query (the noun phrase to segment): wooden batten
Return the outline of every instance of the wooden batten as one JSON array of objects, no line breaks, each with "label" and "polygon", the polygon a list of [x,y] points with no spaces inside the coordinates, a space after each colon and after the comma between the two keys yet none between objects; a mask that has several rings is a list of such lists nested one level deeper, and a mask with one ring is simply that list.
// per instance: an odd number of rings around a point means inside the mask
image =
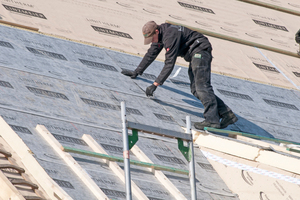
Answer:
[{"label": "wooden batten", "polygon": [[[167,190],[173,195],[176,200],[186,200],[186,198],[177,188],[164,174],[162,171],[154,170],[154,174],[156,178],[160,181],[162,185],[164,185]],[[137,145],[136,145],[131,148],[132,153],[141,161],[149,163],[153,163],[143,152]],[[151,171],[152,171],[152,169],[148,169]]]},{"label": "wooden batten", "polygon": [[100,199],[108,200],[109,199],[104,193],[92,179],[88,174],[77,162],[70,154],[62,151],[62,146],[55,138],[46,128],[45,126],[41,125],[37,125],[36,129],[41,135],[48,143],[60,156],[68,165],[74,172],[86,185],[97,198]]},{"label": "wooden batten", "polygon": [[[201,147],[205,147],[211,149],[231,155],[245,159],[254,161],[265,164],[285,170],[296,174],[300,174],[300,169],[296,166],[300,166],[300,160],[292,156],[298,155],[296,153],[292,153],[287,151],[282,147],[278,146],[265,142],[247,138],[240,136],[237,137],[238,140],[242,138],[244,142],[237,140],[216,136],[212,134],[208,134],[203,132],[199,132],[195,143]],[[287,155],[290,154],[291,156]]]},{"label": "wooden batten", "polygon": [[[106,151],[93,139],[91,135],[85,134],[82,137],[82,138],[96,153],[100,153],[108,155]],[[125,177],[124,172],[119,166],[116,162],[109,162],[109,166],[112,171],[118,176],[123,183],[125,183]],[[140,200],[148,200],[148,198],[132,180],[131,179],[131,184],[133,195],[134,195]],[[106,162],[106,160],[104,159],[102,160]]]},{"label": "wooden batten", "polygon": [[68,200],[72,200],[72,198],[53,180],[40,165],[34,157],[31,151],[23,141],[12,129],[3,119],[4,118],[0,117],[0,134],[2,137],[8,144],[16,153],[20,158],[22,162],[28,171],[43,189],[51,199],[55,200],[60,199]]},{"label": "wooden batten", "polygon": [[25,199],[16,188],[7,178],[0,169],[0,183],[1,189],[0,200],[3,198],[3,199],[12,200],[25,200]]}]

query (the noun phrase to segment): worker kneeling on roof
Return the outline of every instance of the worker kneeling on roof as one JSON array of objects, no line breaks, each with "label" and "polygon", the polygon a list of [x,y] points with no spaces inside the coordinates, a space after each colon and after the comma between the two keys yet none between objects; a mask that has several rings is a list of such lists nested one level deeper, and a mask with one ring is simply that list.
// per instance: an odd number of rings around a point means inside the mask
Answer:
[{"label": "worker kneeling on roof", "polygon": [[143,26],[142,30],[144,38],[144,44],[147,45],[151,43],[151,45],[138,67],[133,71],[123,70],[122,74],[135,78],[143,73],[147,68],[156,58],[163,48],[166,48],[165,63],[163,68],[159,75],[151,86],[147,87],[146,92],[146,96],[152,96],[158,85],[162,85],[171,73],[173,69],[178,56],[184,57],[184,59],[189,63],[188,76],[189,74],[191,93],[201,101],[204,107],[204,116],[205,120],[194,124],[195,128],[202,130],[206,127],[221,128],[225,128],[229,125],[235,123],[238,119],[229,107],[218,97],[214,93],[211,83],[211,75],[212,47],[207,37],[200,33],[189,29],[183,26],[172,25],[168,23],[164,23],[158,26],[154,21],[149,21]]}]

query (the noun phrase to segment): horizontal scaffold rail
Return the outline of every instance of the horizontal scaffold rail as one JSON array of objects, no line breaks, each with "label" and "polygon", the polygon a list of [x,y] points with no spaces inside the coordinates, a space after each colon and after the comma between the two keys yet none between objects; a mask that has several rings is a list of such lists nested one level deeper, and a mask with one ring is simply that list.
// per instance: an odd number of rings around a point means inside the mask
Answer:
[{"label": "horizontal scaffold rail", "polygon": [[247,137],[257,139],[263,140],[276,142],[279,143],[291,144],[300,145],[300,143],[295,142],[291,141],[285,140],[274,138],[262,136],[252,134],[248,133],[233,131],[221,129],[212,128],[208,127],[204,127],[204,130],[215,133],[219,133],[231,135],[238,135]]},{"label": "horizontal scaffold rail", "polygon": [[160,136],[176,139],[180,139],[186,141],[192,141],[192,135],[190,134],[174,131],[166,129],[164,129],[147,125],[140,124],[132,122],[127,121],[126,123],[126,127],[129,129],[134,129],[140,131],[138,132],[142,132]]},{"label": "horizontal scaffold rail", "polygon": [[[124,162],[124,160],[122,157],[112,156],[104,154],[88,151],[74,148],[68,147],[63,146],[62,149],[63,151],[68,152],[75,153],[83,155],[105,159],[110,161],[119,162]],[[138,166],[145,167],[157,170],[173,172],[174,173],[189,175],[189,171],[187,170],[179,169],[171,167],[164,166],[155,164],[138,161],[134,160],[130,160],[130,164],[136,165]]]}]

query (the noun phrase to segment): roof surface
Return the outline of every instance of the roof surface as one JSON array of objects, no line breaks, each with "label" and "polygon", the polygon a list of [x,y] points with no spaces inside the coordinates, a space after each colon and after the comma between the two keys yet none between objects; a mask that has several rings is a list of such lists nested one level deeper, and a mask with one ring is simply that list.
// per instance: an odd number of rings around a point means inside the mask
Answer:
[{"label": "roof surface", "polygon": [[[143,44],[140,30],[145,21],[154,20],[161,23],[167,20],[215,33],[222,34],[217,37],[208,36],[213,45],[212,82],[215,93],[238,115],[239,121],[225,129],[244,132],[260,136],[300,142],[298,117],[300,106],[299,78],[300,68],[297,52],[299,46],[295,44],[294,35],[298,28],[294,23],[300,16],[234,0],[222,1],[168,1],[164,2],[124,1],[120,2],[110,1],[48,1],[43,3],[31,0],[20,2],[3,0],[0,9],[0,17],[6,22],[38,28],[40,32],[19,29],[5,25],[0,25],[0,114],[11,129],[9,133],[25,144],[24,148],[14,144],[13,140],[7,141],[14,151],[23,151],[28,147],[37,163],[30,168],[40,166],[44,178],[51,177],[58,195],[74,199],[101,199],[91,189],[95,183],[109,199],[125,199],[125,188],[120,176],[115,173],[110,165],[101,159],[71,153],[72,157],[79,165],[86,177],[80,177],[49,141],[58,141],[61,145],[91,151],[95,150],[81,137],[85,134],[91,135],[94,139],[109,155],[122,157],[123,149],[120,103],[126,101],[128,120],[138,123],[181,132],[186,125],[186,115],[191,116],[192,123],[204,120],[203,115],[203,105],[190,93],[187,69],[183,60],[179,59],[169,79],[155,91],[155,98],[150,99],[145,96],[144,90],[155,80],[163,66],[163,52],[159,57],[142,75],[133,80],[120,73],[122,69],[133,70],[137,67],[147,49]],[[197,187],[198,199],[206,200],[211,199],[247,199],[247,195],[226,177],[228,171],[237,177],[237,167],[227,168],[222,159],[213,160],[213,155],[241,163],[245,162],[236,158],[231,158],[208,149],[203,149],[203,143],[195,148]],[[157,174],[145,168],[132,165],[132,180],[148,199],[190,199],[190,189],[188,176],[169,172]],[[161,165],[188,170],[188,163],[177,147],[177,141],[140,133],[136,147],[144,154],[148,161]],[[255,173],[251,177],[257,177],[270,187],[262,194],[257,185],[249,199],[255,197],[263,199],[276,194],[278,186],[273,184],[278,178]],[[225,35],[268,46],[266,48],[259,48],[224,39]],[[286,7],[300,12],[300,5],[296,2],[276,1],[276,6]],[[37,129],[37,125],[43,125],[55,138],[45,139]],[[296,179],[289,188],[299,185],[297,171],[291,169],[290,173],[278,172]],[[140,161],[143,157],[132,152],[131,159]],[[273,51],[274,48],[289,52],[290,55]],[[168,177],[169,185],[162,181],[161,177]],[[139,199],[138,192],[134,192],[134,199]],[[254,164],[246,163],[253,167],[258,161],[254,159]],[[265,168],[269,171],[276,171],[275,168]],[[2,133],[2,137],[8,140],[8,136]],[[288,194],[294,199],[297,194]],[[123,163],[117,163],[122,170]],[[29,160],[21,159],[25,164]],[[93,182],[85,182],[85,178]]]}]

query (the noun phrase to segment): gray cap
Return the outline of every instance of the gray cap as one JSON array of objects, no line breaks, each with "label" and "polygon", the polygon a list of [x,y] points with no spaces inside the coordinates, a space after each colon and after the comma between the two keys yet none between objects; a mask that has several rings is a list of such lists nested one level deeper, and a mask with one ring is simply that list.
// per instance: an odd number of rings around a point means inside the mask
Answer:
[{"label": "gray cap", "polygon": [[150,44],[155,33],[155,29],[156,30],[158,26],[157,25],[154,21],[150,21],[148,22],[143,26],[142,30],[144,38],[144,43],[145,45]]}]

